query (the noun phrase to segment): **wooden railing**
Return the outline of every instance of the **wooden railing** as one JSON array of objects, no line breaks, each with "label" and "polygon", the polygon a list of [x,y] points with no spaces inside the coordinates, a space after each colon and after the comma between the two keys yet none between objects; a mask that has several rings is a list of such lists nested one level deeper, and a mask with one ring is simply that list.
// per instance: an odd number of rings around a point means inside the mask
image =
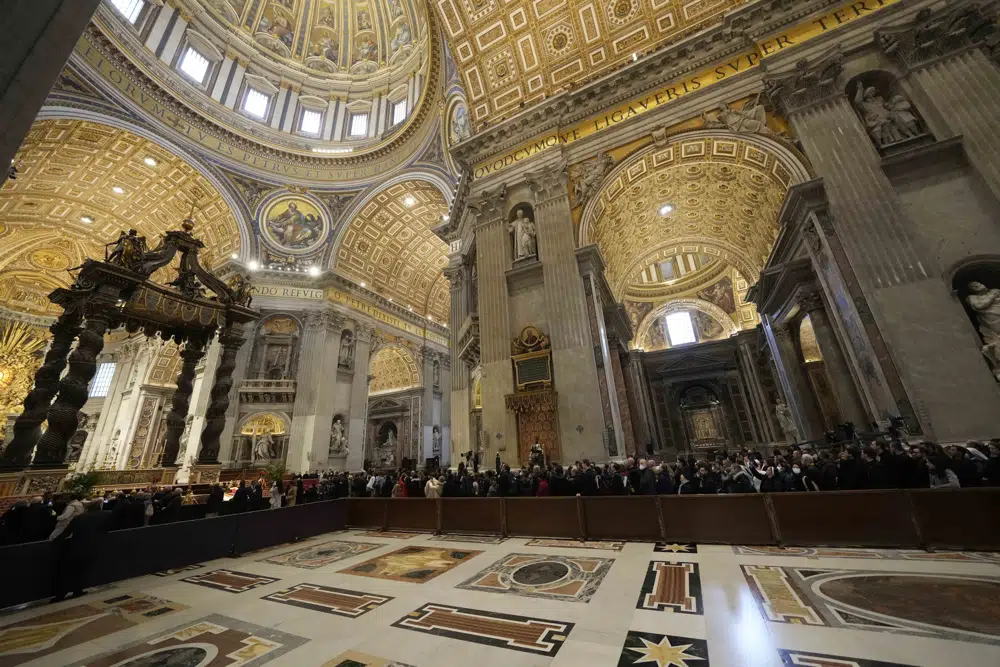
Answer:
[{"label": "wooden railing", "polygon": [[412,499],[346,498],[348,526],[447,533],[479,532],[509,536],[709,543],[757,545],[923,548],[1000,549],[1000,489],[888,490],[777,494],[532,498],[472,498]]}]

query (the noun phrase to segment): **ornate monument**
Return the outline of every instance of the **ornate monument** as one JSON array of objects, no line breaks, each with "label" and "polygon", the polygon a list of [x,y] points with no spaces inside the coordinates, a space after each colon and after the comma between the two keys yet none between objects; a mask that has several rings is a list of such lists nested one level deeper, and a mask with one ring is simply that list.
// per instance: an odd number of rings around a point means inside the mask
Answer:
[{"label": "ornate monument", "polygon": [[988,288],[982,283],[973,281],[968,284],[969,293],[967,300],[969,307],[975,312],[979,331],[983,344],[981,351],[992,371],[995,379],[1000,382],[1000,289]]},{"label": "ornate monument", "polygon": [[535,224],[522,208],[517,208],[508,226],[508,231],[513,235],[514,261],[537,258],[536,234]]}]

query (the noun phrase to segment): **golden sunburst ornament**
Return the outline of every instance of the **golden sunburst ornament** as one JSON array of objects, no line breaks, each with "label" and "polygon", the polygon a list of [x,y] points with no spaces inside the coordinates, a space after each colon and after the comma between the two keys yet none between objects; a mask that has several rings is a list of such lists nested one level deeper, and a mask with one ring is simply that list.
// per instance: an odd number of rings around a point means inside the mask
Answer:
[{"label": "golden sunburst ornament", "polygon": [[0,428],[3,428],[7,415],[16,412],[20,412],[21,404],[33,385],[34,373],[41,361],[38,352],[45,346],[45,341],[33,327],[21,322],[9,322],[0,327]]},{"label": "golden sunburst ornament", "polygon": [[697,656],[690,655],[686,652],[693,644],[685,644],[674,646],[670,644],[669,638],[665,637],[657,643],[640,637],[644,647],[628,647],[627,650],[643,654],[632,664],[652,663],[659,667],[695,667],[688,664],[689,660],[703,661],[704,659]]}]

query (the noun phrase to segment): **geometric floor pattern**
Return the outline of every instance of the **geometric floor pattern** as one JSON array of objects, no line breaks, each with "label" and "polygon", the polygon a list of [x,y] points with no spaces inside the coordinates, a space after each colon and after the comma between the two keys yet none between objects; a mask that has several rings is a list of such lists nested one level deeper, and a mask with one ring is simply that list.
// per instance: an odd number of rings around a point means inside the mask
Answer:
[{"label": "geometric floor pattern", "polygon": [[591,542],[462,536],[408,535],[404,541],[343,531],[270,550],[121,582],[82,598],[0,613],[0,667],[546,667],[1000,667],[1000,561],[995,554],[822,548],[784,549],[642,542]]}]

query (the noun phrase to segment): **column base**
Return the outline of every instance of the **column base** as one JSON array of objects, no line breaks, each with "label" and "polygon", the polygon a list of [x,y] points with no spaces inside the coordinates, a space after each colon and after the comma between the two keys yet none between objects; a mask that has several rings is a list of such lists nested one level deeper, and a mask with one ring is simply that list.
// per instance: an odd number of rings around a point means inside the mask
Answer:
[{"label": "column base", "polygon": [[198,464],[192,465],[189,473],[188,484],[211,484],[219,481],[223,464],[219,463],[217,464]]}]

